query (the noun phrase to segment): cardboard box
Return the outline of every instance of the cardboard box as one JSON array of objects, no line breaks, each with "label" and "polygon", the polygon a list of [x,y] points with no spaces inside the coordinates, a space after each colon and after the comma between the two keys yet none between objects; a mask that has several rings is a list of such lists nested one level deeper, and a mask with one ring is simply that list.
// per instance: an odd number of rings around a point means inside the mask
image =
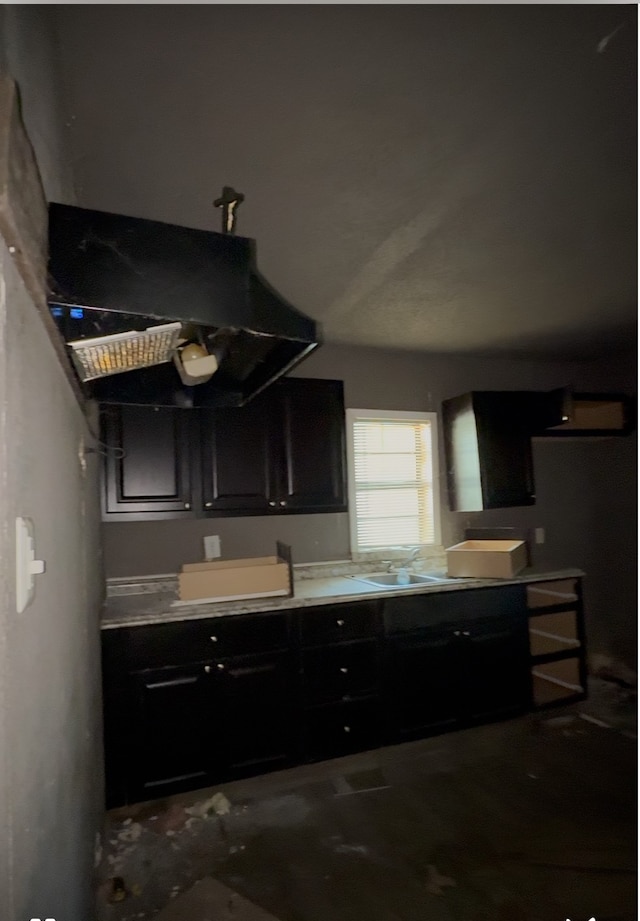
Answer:
[{"label": "cardboard box", "polygon": [[511,578],[527,566],[527,549],[525,541],[517,540],[466,540],[447,549],[447,572],[450,577],[503,578]]},{"label": "cardboard box", "polygon": [[230,601],[262,597],[291,596],[293,592],[291,553],[290,546],[277,542],[277,556],[184,564],[178,578],[180,603]]}]

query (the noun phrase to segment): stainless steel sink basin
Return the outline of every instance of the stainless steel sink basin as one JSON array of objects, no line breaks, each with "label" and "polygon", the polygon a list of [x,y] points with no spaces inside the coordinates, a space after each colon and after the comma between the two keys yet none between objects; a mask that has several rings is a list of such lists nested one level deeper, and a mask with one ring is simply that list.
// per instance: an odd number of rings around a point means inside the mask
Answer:
[{"label": "stainless steel sink basin", "polygon": [[409,573],[409,581],[398,582],[398,573],[385,573],[375,574],[352,575],[351,578],[357,581],[368,584],[388,588],[388,587],[400,589],[407,588],[417,585],[457,581],[458,580],[442,576],[413,573]]}]

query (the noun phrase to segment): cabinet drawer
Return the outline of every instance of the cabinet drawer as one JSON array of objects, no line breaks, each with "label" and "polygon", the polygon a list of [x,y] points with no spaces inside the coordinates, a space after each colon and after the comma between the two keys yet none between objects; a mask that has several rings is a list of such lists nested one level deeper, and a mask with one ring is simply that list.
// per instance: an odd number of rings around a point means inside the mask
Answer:
[{"label": "cabinet drawer", "polygon": [[566,579],[548,582],[542,582],[528,585],[526,589],[527,605],[529,609],[543,608],[578,602],[578,580],[574,578]]},{"label": "cabinet drawer", "polygon": [[497,623],[501,620],[517,622],[526,617],[523,586],[518,585],[460,590],[429,594],[419,594],[401,597],[395,596],[384,599],[384,624],[388,636],[417,631],[432,630],[440,632],[444,629],[458,629],[462,624],[466,630],[471,622],[480,629],[483,624]]},{"label": "cabinet drawer", "polygon": [[127,666],[131,668],[139,668],[170,665],[224,658],[231,656],[264,652],[288,648],[288,615],[279,613],[238,615],[226,618],[216,618],[127,629],[125,642]]},{"label": "cabinet drawer", "polygon": [[377,687],[379,673],[378,660],[378,647],[376,641],[364,641],[306,650],[303,654],[303,686],[305,701],[310,704],[342,700],[346,698],[360,695]]},{"label": "cabinet drawer", "polygon": [[359,603],[317,607],[299,612],[298,617],[301,644],[306,647],[341,642],[347,640],[370,638],[376,636],[378,621],[378,605],[374,603]]},{"label": "cabinet drawer", "polygon": [[307,754],[312,759],[337,756],[376,747],[380,744],[382,736],[381,729],[382,721],[381,708],[377,699],[368,700],[323,707],[308,711],[306,724],[307,736]]}]

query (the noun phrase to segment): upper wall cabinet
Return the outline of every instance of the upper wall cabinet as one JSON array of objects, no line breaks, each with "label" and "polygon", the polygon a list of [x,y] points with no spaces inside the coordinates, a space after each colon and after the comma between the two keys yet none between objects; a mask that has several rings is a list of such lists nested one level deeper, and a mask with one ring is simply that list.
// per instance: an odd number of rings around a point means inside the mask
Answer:
[{"label": "upper wall cabinet", "polygon": [[202,432],[202,493],[205,512],[220,514],[271,514],[346,510],[346,461],[343,386],[341,381],[288,378],[277,382],[245,407],[231,410],[203,411],[201,418]]},{"label": "upper wall cabinet", "polygon": [[103,441],[108,446],[103,471],[103,516],[106,521],[126,516],[127,520],[144,519],[148,517],[187,517],[192,515],[193,502],[192,487],[192,455],[190,443],[191,411],[172,408],[128,405],[107,407],[103,415]]},{"label": "upper wall cabinet", "polygon": [[171,409],[162,407],[110,406],[105,411],[104,437],[110,448],[104,469],[103,509],[105,520],[140,520],[160,518],[287,514],[347,510],[346,459],[343,386],[341,381],[289,378],[278,381],[244,407],[220,410]]},{"label": "upper wall cabinet", "polygon": [[347,511],[345,417],[342,381],[291,379],[277,383],[275,392],[280,416],[277,425],[281,438],[281,456],[277,468],[280,472],[280,481],[277,487],[279,504],[292,511],[317,510]]},{"label": "upper wall cabinet", "polygon": [[449,501],[451,511],[476,511],[485,509],[533,505],[535,501],[530,425],[527,410],[528,400],[526,392],[475,391],[443,402],[443,419]]},{"label": "upper wall cabinet", "polygon": [[[605,437],[629,434],[635,427],[635,407],[631,398],[620,393],[576,393],[556,391],[555,393],[563,393],[561,413],[561,418],[549,424],[538,424],[532,433],[537,436],[550,437]],[[554,403],[554,394],[542,394],[538,396]]]},{"label": "upper wall cabinet", "polygon": [[273,468],[277,460],[272,449],[272,432],[274,425],[274,401],[267,392],[256,397],[244,407],[221,410],[204,410],[199,414],[200,436],[200,466],[202,499],[205,511],[220,513],[241,510],[255,514],[265,514],[269,511],[276,472]]}]

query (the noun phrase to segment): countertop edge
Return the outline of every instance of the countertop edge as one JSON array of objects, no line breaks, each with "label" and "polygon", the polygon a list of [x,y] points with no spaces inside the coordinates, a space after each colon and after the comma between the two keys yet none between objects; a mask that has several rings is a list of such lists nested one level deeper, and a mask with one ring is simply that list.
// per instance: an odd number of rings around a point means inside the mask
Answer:
[{"label": "countertop edge", "polygon": [[[325,580],[308,580],[312,582],[345,582],[342,592],[339,585],[336,592],[328,588],[325,593],[311,596],[297,595],[276,599],[260,598],[249,601],[196,605],[192,607],[172,608],[170,601],[159,600],[160,611],[152,612],[109,614],[107,609],[114,604],[106,604],[107,613],[100,623],[100,630],[108,630],[222,617],[239,616],[243,614],[276,612],[297,608],[319,606],[365,600],[376,600],[398,596],[397,590],[371,587],[369,591],[361,582],[349,591],[345,590],[350,579],[346,575]],[[427,594],[491,587],[513,585],[567,578],[583,578],[586,573],[576,568],[540,572],[522,573],[510,579],[469,579],[461,583],[446,583],[416,586],[402,590],[402,595]],[[135,597],[126,595],[119,598]]]}]

